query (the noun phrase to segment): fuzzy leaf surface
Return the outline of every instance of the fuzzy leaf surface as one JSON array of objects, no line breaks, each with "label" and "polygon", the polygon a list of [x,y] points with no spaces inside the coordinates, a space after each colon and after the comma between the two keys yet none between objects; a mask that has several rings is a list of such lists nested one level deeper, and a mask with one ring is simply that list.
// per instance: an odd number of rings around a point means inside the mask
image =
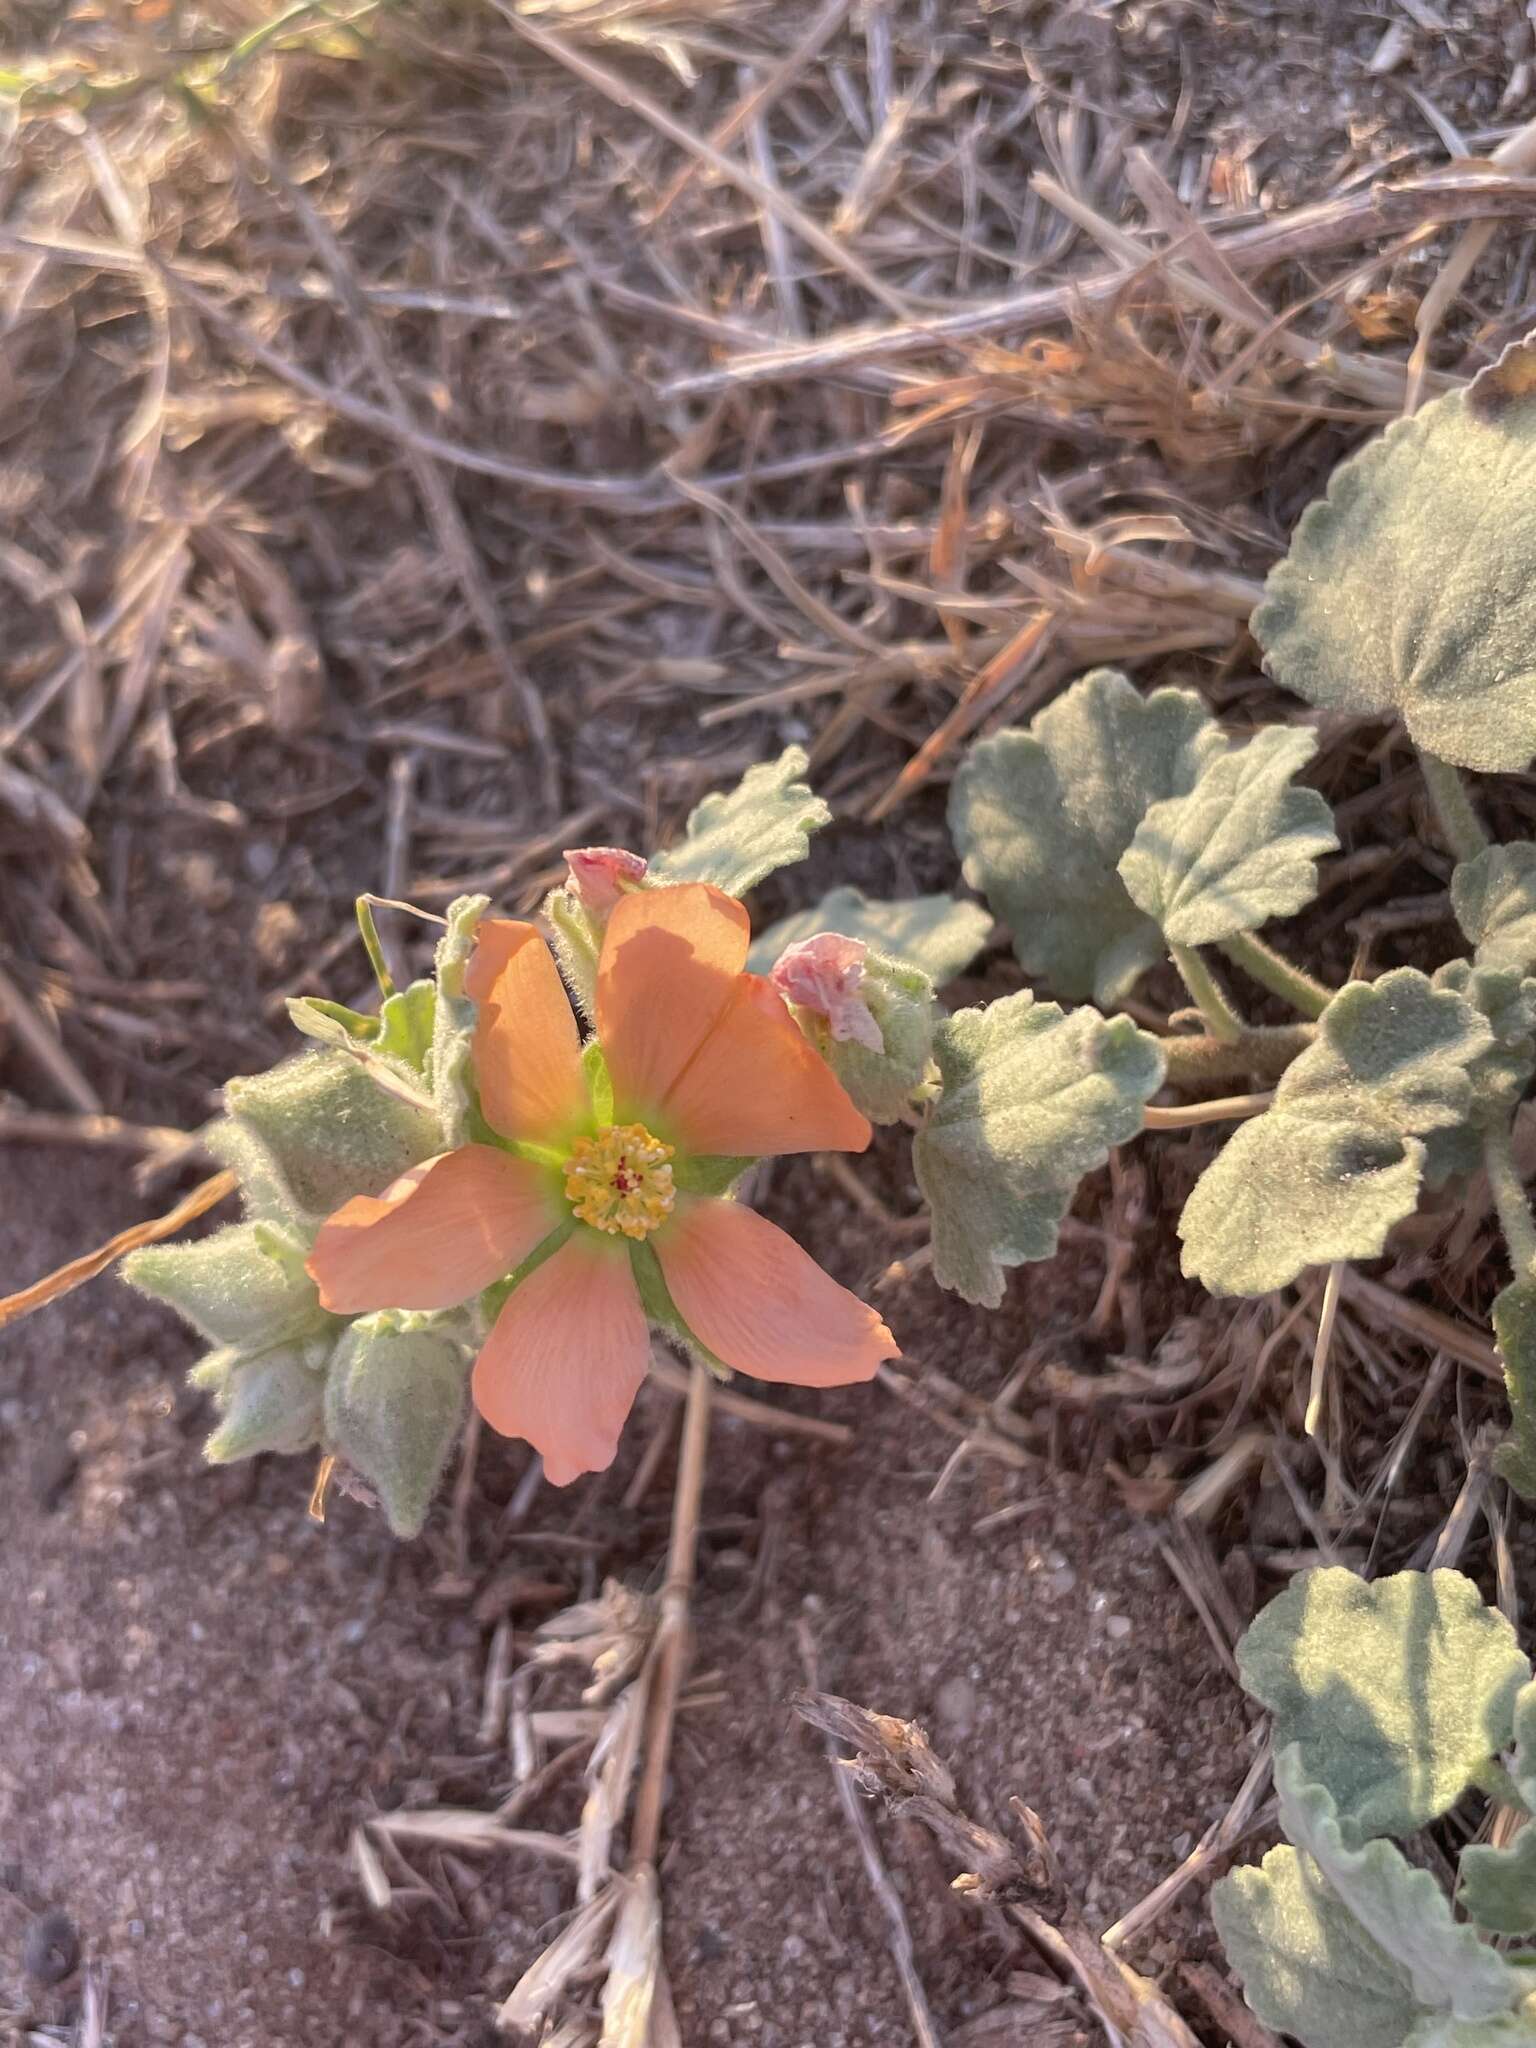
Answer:
[{"label": "fuzzy leaf surface", "polygon": [[231,1463],[265,1452],[287,1455],[307,1450],[319,1440],[324,1380],[305,1347],[285,1344],[251,1356],[227,1356],[224,1361],[205,1361],[205,1366],[224,1365],[218,1373],[199,1367],[192,1380],[212,1392],[221,1420],[204,1447],[204,1457],[213,1464]]},{"label": "fuzzy leaf surface", "polygon": [[1527,1277],[1514,1281],[1493,1300],[1491,1319],[1503,1367],[1511,1416],[1511,1433],[1494,1453],[1494,1469],[1525,1500],[1536,1498],[1536,1277]]},{"label": "fuzzy leaf surface", "polygon": [[1341,1567],[1303,1571],[1260,1614],[1237,1645],[1243,1687],[1273,1713],[1276,1750],[1295,1748],[1301,1773],[1333,1799],[1343,1839],[1350,1844],[1378,1835],[1405,1835],[1448,1811],[1472,1784],[1475,1773],[1510,1741],[1517,1695],[1531,1671],[1507,1619],[1484,1603],[1474,1583],[1454,1571],[1402,1572],[1370,1583]]},{"label": "fuzzy leaf surface", "polygon": [[1506,1848],[1476,1842],[1463,1849],[1459,1862],[1460,1901],[1477,1925],[1494,1934],[1517,1936],[1536,1931],[1536,1827],[1525,1825]]},{"label": "fuzzy leaf surface", "polygon": [[1292,1847],[1271,1848],[1259,1866],[1238,1868],[1211,1888],[1211,1910],[1226,1953],[1242,1981],[1246,2002],[1267,2025],[1294,2036],[1308,2048],[1399,2048],[1423,2010],[1412,1993],[1406,1972],[1370,1937],[1328,1887],[1316,1865]]},{"label": "fuzzy leaf surface", "polygon": [[809,762],[805,749],[792,745],[776,761],[750,767],[734,789],[706,796],[689,816],[682,841],[650,862],[650,880],[666,884],[709,882],[732,896],[742,896],[770,873],[807,857],[810,835],[830,822],[831,810],[803,780]]},{"label": "fuzzy leaf surface", "polygon": [[1415,1207],[1425,1164],[1425,1136],[1467,1123],[1475,1099],[1471,1068],[1495,1043],[1489,1021],[1461,993],[1434,985],[1416,969],[1404,968],[1342,989],[1322,1016],[1319,1038],[1285,1071],[1268,1111],[1243,1125],[1197,1181],[1180,1219],[1184,1270],[1216,1294],[1257,1294],[1287,1284],[1309,1265],[1379,1256],[1391,1228]]},{"label": "fuzzy leaf surface", "polygon": [[1259,731],[1245,746],[1209,760],[1189,794],[1165,799],[1148,809],[1117,869],[1134,904],[1156,923],[1170,944],[1211,944],[1300,910],[1317,892],[1317,857],[1337,847],[1330,808],[1318,791],[1293,786],[1291,779],[1316,753],[1317,736],[1301,727],[1272,726]]},{"label": "fuzzy leaf surface", "polygon": [[477,1090],[472,1064],[472,1044],[478,1008],[465,991],[465,976],[475,946],[478,927],[491,901],[485,894],[455,898],[448,907],[445,930],[434,955],[436,989],[432,1043],[428,1076],[445,1149],[453,1149],[469,1140]]},{"label": "fuzzy leaf surface", "polygon": [[1459,2020],[1447,2014],[1429,2015],[1419,2022],[1407,2037],[1404,2048],[1536,2048],[1536,2011],[1527,2000],[1520,2009],[1480,2021]]},{"label": "fuzzy leaf surface", "polygon": [[932,1214],[935,1278],[970,1301],[994,1307],[1001,1302],[1007,1267],[1053,1255],[1060,1222],[1080,1178],[1104,1163],[1111,1148],[1138,1134],[1145,1104],[1163,1082],[1164,1060],[1156,1041],[1122,1016],[1109,1021],[1087,1008],[1068,1013],[1023,991],[982,1008],[960,1011],[940,1026],[933,1043],[943,1090],[912,1150],[917,1179]]},{"label": "fuzzy leaf surface", "polygon": [[1309,507],[1296,528],[1288,555],[1271,573],[1251,626],[1273,678],[1315,705],[1363,715],[1398,714],[1417,744],[1460,766],[1489,771],[1523,771],[1536,749],[1536,381],[1536,350],[1518,343],[1463,391],[1452,392],[1402,419],[1333,472],[1326,497]]},{"label": "fuzzy leaf surface", "polygon": [[967,879],[1009,929],[1023,967],[1067,999],[1114,1003],[1165,950],[1158,927],[1132,899],[1117,867],[1151,806],[1193,790],[1205,765],[1227,746],[1198,696],[1165,688],[1145,697],[1120,673],[1103,669],[1089,673],[1038,714],[1027,731],[1009,730],[975,743],[953,779],[948,819]]},{"label": "fuzzy leaf surface", "polygon": [[747,964],[752,971],[766,975],[787,947],[827,931],[864,941],[876,952],[920,968],[938,988],[962,974],[987,942],[993,919],[984,907],[943,893],[897,900],[874,900],[855,887],[844,885],[829,892],[815,907],[780,920],[754,940]]},{"label": "fuzzy leaf surface", "polygon": [[354,1194],[377,1194],[409,1168],[444,1148],[440,1127],[431,1109],[391,1064],[364,1065],[348,1052],[318,1050],[304,1053],[265,1074],[230,1081],[224,1093],[229,1116],[264,1148],[296,1214],[318,1222]]},{"label": "fuzzy leaf surface", "polygon": [[1522,843],[1492,846],[1454,869],[1450,889],[1453,911],[1465,935],[1475,948],[1478,965],[1516,969],[1525,974],[1536,968],[1536,844]]},{"label": "fuzzy leaf surface", "polygon": [[1493,1043],[1468,1063],[1473,1096],[1465,1120],[1427,1135],[1425,1178],[1435,1187],[1455,1172],[1472,1172],[1481,1164],[1484,1133],[1510,1120],[1536,1068],[1536,979],[1514,968],[1475,964],[1462,960],[1445,963],[1432,977],[1435,989],[1449,989],[1466,1000],[1488,1021]]},{"label": "fuzzy leaf surface", "polygon": [[1282,1827],[1293,1843],[1313,1860],[1334,1892],[1375,1942],[1407,1972],[1414,1996],[1422,2007],[1445,2011],[1461,2021],[1483,2021],[1510,2010],[1521,1994],[1518,1974],[1465,1923],[1455,1921],[1451,1904],[1430,1871],[1411,1865],[1392,1841],[1377,1838],[1355,1848],[1343,1837],[1334,1800],[1326,1789],[1308,1779],[1298,1745],[1278,1752],[1274,1772]]}]

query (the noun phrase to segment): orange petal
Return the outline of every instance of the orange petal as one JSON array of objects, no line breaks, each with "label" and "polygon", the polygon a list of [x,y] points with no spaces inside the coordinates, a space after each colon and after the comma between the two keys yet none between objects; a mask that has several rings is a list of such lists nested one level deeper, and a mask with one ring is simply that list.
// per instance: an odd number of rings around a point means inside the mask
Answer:
[{"label": "orange petal", "polygon": [[658,1117],[667,1095],[718,1020],[747,957],[750,926],[743,906],[708,884],[636,890],[620,899],[608,923],[599,964],[595,1020],[615,1092],[615,1119],[620,1122]]},{"label": "orange petal", "polygon": [[564,1486],[584,1472],[603,1470],[612,1462],[624,1424],[648,1368],[650,1350],[646,1322],[625,1248],[582,1228],[526,1278],[509,1296],[475,1365],[472,1396],[482,1417],[501,1434],[528,1440],[543,1456],[547,1479]]},{"label": "orange petal", "polygon": [[863,1151],[873,1136],[868,1120],[856,1109],[829,1066],[801,1032],[778,993],[765,978],[744,973],[735,979],[729,1002],[665,1101],[663,1120],[668,1137],[692,1155],[730,1154],[758,1157],[821,1150]]},{"label": "orange petal", "polygon": [[356,1196],[333,1214],[319,1230],[306,1268],[319,1287],[322,1307],[334,1313],[357,1314],[381,1309],[442,1310],[462,1302],[521,1263],[561,1220],[548,1172],[489,1146],[474,1144],[422,1163],[394,1182],[380,1197]]},{"label": "orange petal", "polygon": [[494,1130],[507,1139],[559,1142],[586,1119],[589,1110],[580,1064],[580,1033],[550,948],[533,925],[522,921],[492,919],[481,922],[465,979],[466,994],[481,1007],[473,1043],[473,1060],[483,1112]]},{"label": "orange petal", "polygon": [[673,1217],[652,1241],[674,1302],[689,1330],[724,1363],[756,1378],[811,1386],[828,1386],[870,1379],[882,1361],[899,1355],[899,1347],[877,1313],[829,1277],[789,1236],[751,1209],[729,1201],[693,1198],[680,1201]]}]

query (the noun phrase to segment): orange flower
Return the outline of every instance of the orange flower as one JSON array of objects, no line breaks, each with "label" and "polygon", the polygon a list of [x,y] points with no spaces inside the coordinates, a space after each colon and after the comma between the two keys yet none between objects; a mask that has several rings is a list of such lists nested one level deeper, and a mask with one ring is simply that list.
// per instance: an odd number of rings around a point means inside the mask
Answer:
[{"label": "orange flower", "polygon": [[694,884],[626,893],[612,909],[599,960],[595,1007],[599,1059],[586,1052],[550,950],[532,924],[500,919],[482,924],[464,985],[479,1008],[473,1056],[487,1138],[419,1165],[380,1196],[354,1198],[321,1227],[308,1265],[327,1310],[448,1309],[510,1275],[513,1283],[474,1369],[474,1402],[495,1429],[533,1443],[556,1485],[608,1465],[649,1362],[648,1316],[671,1311],[724,1364],[755,1377],[821,1387],[869,1378],[898,1348],[877,1314],[826,1275],[787,1235],[749,1208],[708,1193],[729,1177],[729,1162],[796,1152],[865,1149],[872,1131],[766,980],[744,972],[750,930],[742,905],[710,886]]}]

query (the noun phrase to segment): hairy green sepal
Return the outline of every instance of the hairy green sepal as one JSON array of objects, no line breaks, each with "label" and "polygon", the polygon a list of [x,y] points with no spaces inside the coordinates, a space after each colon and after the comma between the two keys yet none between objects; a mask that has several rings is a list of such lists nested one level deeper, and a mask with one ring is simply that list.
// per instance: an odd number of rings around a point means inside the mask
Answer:
[{"label": "hairy green sepal", "polygon": [[1144,698],[1122,674],[1101,668],[1088,674],[1037,715],[1027,731],[1006,731],[974,745],[953,780],[948,819],[966,876],[1009,930],[1022,965],[1064,998],[1112,1004],[1162,955],[1165,945],[1157,924],[1131,899],[1118,866],[1153,805],[1192,792],[1206,764],[1225,751],[1225,741],[1194,693],[1164,688]]},{"label": "hairy green sepal", "polygon": [[708,795],[690,814],[682,841],[650,862],[649,882],[664,884],[709,883],[734,896],[742,896],[771,872],[806,858],[810,835],[830,822],[831,810],[802,779],[809,765],[805,749],[793,745],[775,761],[750,767],[733,790]]},{"label": "hairy green sepal", "polygon": [[392,1532],[405,1539],[419,1533],[455,1441],[463,1415],[470,1351],[444,1318],[385,1311],[353,1321],[337,1348],[325,1381],[323,1420],[326,1446],[374,1487]]},{"label": "hairy green sepal", "polygon": [[[349,1052],[319,1050],[305,1053],[267,1073],[227,1084],[224,1097],[230,1118],[248,1141],[243,1159],[238,1143],[230,1153],[243,1177],[249,1169],[259,1189],[276,1189],[293,1211],[317,1224],[354,1194],[378,1194],[404,1171],[444,1148],[441,1127],[419,1085],[380,1056],[369,1053],[367,1064]],[[252,1159],[252,1147],[259,1148],[265,1160]]]},{"label": "hairy green sepal", "polygon": [[1463,768],[1522,771],[1536,748],[1536,394],[1517,370],[1530,359],[1518,344],[1498,366],[1394,425],[1333,473],[1327,495],[1304,512],[1286,558],[1272,571],[1251,625],[1275,680],[1319,707],[1365,715],[1398,714],[1417,745]]},{"label": "hairy green sepal", "polygon": [[1516,1698],[1532,1672],[1505,1617],[1484,1605],[1473,1583],[1454,1571],[1405,1572],[1369,1583],[1341,1567],[1302,1572],[1260,1615],[1238,1644],[1242,1684],[1274,1714],[1276,1750],[1296,1746],[1302,1771],[1333,1798],[1344,1841],[1353,1844],[1377,1835],[1403,1836],[1450,1810],[1512,1736]]},{"label": "hairy green sepal", "polygon": [[190,1243],[164,1244],[139,1250],[123,1260],[123,1277],[140,1290],[168,1304],[213,1344],[244,1350],[261,1349],[289,1339],[307,1338],[340,1325],[320,1308],[317,1291],[304,1268],[307,1245],[272,1221],[242,1222]]},{"label": "hairy green sepal", "polygon": [[204,1457],[212,1464],[230,1463],[266,1452],[289,1456],[313,1447],[320,1437],[326,1343],[281,1345],[248,1355],[230,1350],[209,1355],[190,1375],[191,1384],[211,1394],[221,1420],[204,1445]]},{"label": "hairy green sepal", "polygon": [[1051,1256],[1078,1181],[1142,1128],[1144,1107],[1165,1076],[1158,1043],[1123,1016],[1109,1020],[1086,1008],[1067,1013],[1025,991],[982,1008],[960,1011],[941,1026],[933,1044],[943,1090],[914,1146],[914,1170],[932,1216],[935,1278],[968,1300],[994,1308],[1001,1303],[1007,1267]]},{"label": "hairy green sepal", "polygon": [[855,887],[844,885],[829,892],[816,906],[780,920],[754,940],[747,964],[752,971],[766,975],[787,947],[828,931],[865,942],[877,954],[921,969],[938,989],[964,972],[987,942],[992,926],[991,914],[981,906],[943,893],[897,900],[874,900]]},{"label": "hairy green sepal", "polygon": [[430,1078],[434,1104],[442,1131],[444,1149],[455,1149],[470,1139],[477,1095],[471,1054],[478,1007],[465,992],[465,979],[480,923],[490,903],[484,894],[457,898],[449,906],[444,934],[435,953],[436,997]]},{"label": "hairy green sepal", "polygon": [[935,1030],[940,1018],[932,981],[921,968],[871,952],[865,957],[859,994],[881,1033],[881,1050],[833,1037],[826,1018],[791,1004],[793,1014],[858,1109],[874,1123],[887,1124],[903,1119],[927,1081],[933,1052]]},{"label": "hairy green sepal", "polygon": [[1332,1000],[1321,1020],[1319,1038],[1285,1071],[1268,1112],[1244,1124],[1197,1182],[1180,1219],[1184,1270],[1216,1294],[1259,1294],[1287,1284],[1309,1265],[1380,1255],[1391,1227],[1414,1209],[1425,1170],[1427,1136],[1467,1124],[1474,1106],[1473,1064],[1494,1045],[1490,1022],[1461,993],[1434,985],[1417,970],[1403,967],[1370,984],[1351,983]]}]

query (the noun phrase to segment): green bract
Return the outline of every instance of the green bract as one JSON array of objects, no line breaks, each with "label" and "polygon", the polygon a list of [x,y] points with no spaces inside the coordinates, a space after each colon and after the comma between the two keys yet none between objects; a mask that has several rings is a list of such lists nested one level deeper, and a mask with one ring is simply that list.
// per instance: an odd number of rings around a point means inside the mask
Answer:
[{"label": "green bract", "polygon": [[1217,942],[1298,911],[1316,894],[1316,859],[1337,846],[1328,805],[1316,791],[1291,787],[1291,779],[1316,753],[1316,736],[1298,728],[1272,727],[1257,734],[1245,747],[1210,759],[1190,792],[1156,803],[1145,813],[1117,869],[1129,895],[1171,944],[1199,945]]},{"label": "green bract", "polygon": [[1318,706],[1366,715],[1399,714],[1415,743],[1450,762],[1481,770],[1522,771],[1536,749],[1536,398],[1521,371],[1531,361],[1529,344],[1519,344],[1465,389],[1437,399],[1387,431],[1334,473],[1325,499],[1307,508],[1285,559],[1272,571],[1252,625],[1274,679]]},{"label": "green bract", "polygon": [[1274,1714],[1276,1748],[1297,1747],[1300,1769],[1333,1799],[1344,1838],[1354,1844],[1377,1835],[1404,1835],[1447,1812],[1465,1793],[1484,1764],[1511,1740],[1516,1695],[1530,1679],[1530,1668],[1505,1617],[1485,1606],[1472,1583],[1454,1571],[1406,1572],[1371,1583],[1340,1567],[1303,1572],[1254,1622],[1238,1646],[1243,1686]]},{"label": "green bract", "polygon": [[1159,928],[1131,898],[1117,868],[1151,806],[1193,790],[1202,769],[1226,744],[1197,696],[1183,690],[1158,690],[1145,699],[1121,673],[1096,669],[1038,715],[1027,732],[1007,731],[975,744],[954,779],[948,817],[967,881],[981,892],[1011,933],[1021,964],[1065,998],[1115,1002],[1164,951]]},{"label": "green bract", "polygon": [[995,1307],[1002,1299],[1005,1267],[1050,1256],[1077,1182],[1142,1127],[1144,1105],[1163,1082],[1163,1057],[1155,1041],[1125,1018],[1107,1020],[1089,1008],[1067,1013],[1024,992],[979,1009],[962,1010],[941,1026],[934,1044],[943,1090],[914,1146],[915,1174],[932,1213],[935,1278],[972,1301]]},{"label": "green bract", "polygon": [[1197,1182],[1180,1220],[1185,1270],[1217,1294],[1256,1294],[1289,1283],[1308,1265],[1379,1255],[1391,1226],[1414,1209],[1425,1167],[1427,1135],[1467,1123],[1473,1107],[1472,1065],[1494,1045],[1489,1020],[1458,992],[1437,988],[1419,971],[1404,967],[1371,984],[1351,983],[1332,1000],[1321,1021],[1320,1036],[1286,1071],[1265,1114],[1243,1125]]},{"label": "green bract", "polygon": [[419,1533],[458,1433],[464,1410],[468,1353],[447,1318],[384,1312],[353,1321],[337,1350],[324,1387],[324,1429],[327,1446],[375,1488],[393,1534],[406,1538]]},{"label": "green bract", "polygon": [[354,1193],[378,1194],[403,1172],[443,1149],[441,1127],[418,1081],[375,1054],[364,1060],[344,1051],[307,1052],[263,1075],[231,1081],[224,1092],[228,1113],[242,1133],[265,1151],[271,1174],[297,1214],[317,1224]]},{"label": "green bract", "polygon": [[803,748],[790,746],[774,763],[762,763],[748,770],[734,790],[705,797],[688,818],[684,839],[651,861],[649,882],[661,884],[707,882],[734,896],[742,896],[771,872],[806,858],[810,834],[830,822],[831,811],[803,780],[809,761]]},{"label": "green bract", "polygon": [[846,885],[830,892],[813,908],[782,919],[754,940],[748,964],[753,971],[766,974],[788,946],[828,931],[866,942],[876,952],[921,969],[939,989],[965,971],[988,940],[993,920],[981,906],[941,894],[889,901],[870,899],[862,891]]}]

